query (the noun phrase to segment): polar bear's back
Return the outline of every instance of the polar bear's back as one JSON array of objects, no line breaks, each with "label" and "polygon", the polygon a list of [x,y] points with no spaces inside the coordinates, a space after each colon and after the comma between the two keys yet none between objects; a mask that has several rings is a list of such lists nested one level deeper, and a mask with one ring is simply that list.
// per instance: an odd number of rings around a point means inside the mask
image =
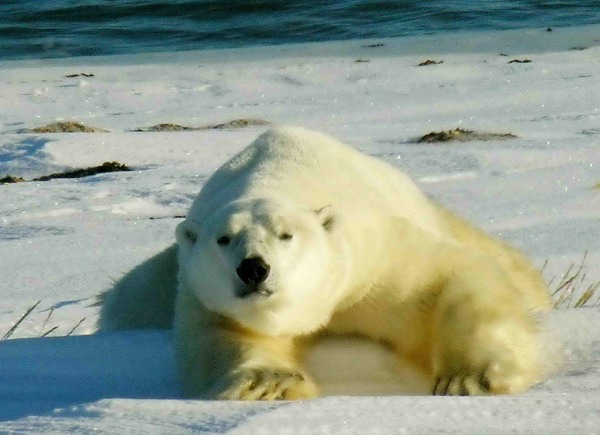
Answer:
[{"label": "polar bear's back", "polygon": [[428,200],[407,176],[395,168],[375,158],[365,155],[326,135],[298,128],[285,127],[269,130],[257,138],[254,142],[225,164],[209,179],[194,203],[191,213],[195,216],[207,216],[226,203],[246,197],[267,197],[292,199],[295,203],[304,207],[315,209],[331,205],[344,211],[364,209],[405,217],[431,232],[439,233],[441,224],[435,211]]}]

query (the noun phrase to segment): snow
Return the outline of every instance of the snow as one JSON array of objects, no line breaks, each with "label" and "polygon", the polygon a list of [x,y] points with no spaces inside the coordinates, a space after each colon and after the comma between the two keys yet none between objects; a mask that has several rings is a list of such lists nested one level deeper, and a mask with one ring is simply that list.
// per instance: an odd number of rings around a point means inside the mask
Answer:
[{"label": "snow", "polygon": [[[305,402],[247,403],[182,400],[177,391],[170,332],[162,331],[92,335],[97,314],[95,296],[133,266],[172,243],[174,228],[207,178],[223,162],[266,128],[261,125],[242,129],[174,132],[132,132],[137,128],[168,122],[197,127],[243,118],[263,119],[278,124],[293,124],[325,131],[406,171],[431,195],[488,231],[522,248],[540,268],[547,259],[544,275],[556,285],[571,263],[580,264],[585,253],[584,276],[575,291],[579,294],[600,277],[600,180],[600,25],[579,28],[454,34],[372,41],[356,41],[199,52],[32,61],[0,61],[0,178],[7,174],[28,178],[117,160],[135,170],[83,178],[0,185],[0,330],[4,335],[37,300],[42,301],[0,347],[0,432],[14,433],[462,433],[595,433],[600,423],[600,306],[555,309],[548,317],[547,359],[556,373],[524,395],[510,397],[456,398],[427,396],[428,387],[409,366],[398,372],[394,358],[378,345],[345,339],[323,343],[309,358],[309,367],[323,385],[326,397]],[[413,143],[420,135],[458,127],[484,132],[517,134],[517,139],[449,143],[436,145]],[[65,119],[110,130],[106,133],[35,134],[22,131]],[[444,63],[418,67],[427,58]],[[82,71],[94,77],[65,77]],[[530,59],[531,63],[507,63],[514,59]],[[561,354],[562,367],[553,365]]]}]

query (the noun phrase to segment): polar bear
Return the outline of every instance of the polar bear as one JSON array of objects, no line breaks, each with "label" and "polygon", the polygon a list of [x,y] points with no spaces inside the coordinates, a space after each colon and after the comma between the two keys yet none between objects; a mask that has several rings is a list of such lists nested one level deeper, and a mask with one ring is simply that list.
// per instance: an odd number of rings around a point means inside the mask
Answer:
[{"label": "polar bear", "polygon": [[320,133],[289,127],[269,130],[217,170],[197,196],[186,219],[176,228],[176,244],[134,269],[104,295],[99,325],[101,330],[174,327],[176,357],[184,392],[188,397],[253,400],[298,399],[318,396],[319,388],[301,364],[304,352],[321,337],[332,334],[355,335],[382,342],[418,367],[431,381],[431,392],[439,396],[519,393],[539,381],[542,375],[540,351],[540,326],[536,314],[551,307],[549,292],[539,274],[521,252],[483,233],[425,196],[407,176],[395,168]]}]

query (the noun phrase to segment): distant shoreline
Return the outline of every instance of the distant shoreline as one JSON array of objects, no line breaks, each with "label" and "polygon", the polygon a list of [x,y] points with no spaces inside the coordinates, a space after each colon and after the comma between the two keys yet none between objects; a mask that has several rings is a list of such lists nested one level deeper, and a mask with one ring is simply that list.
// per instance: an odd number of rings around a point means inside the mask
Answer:
[{"label": "distant shoreline", "polygon": [[131,65],[161,63],[201,64],[224,63],[234,63],[265,58],[323,58],[327,57],[340,58],[364,55],[372,58],[445,54],[503,53],[514,56],[524,53],[528,54],[588,49],[600,45],[600,24],[567,27],[527,29],[454,31],[433,34],[387,38],[363,39],[296,43],[185,51],[147,52],[132,54],[121,54],[32,59],[0,60],[0,69],[7,68],[29,67],[38,65],[51,66],[104,65]]}]

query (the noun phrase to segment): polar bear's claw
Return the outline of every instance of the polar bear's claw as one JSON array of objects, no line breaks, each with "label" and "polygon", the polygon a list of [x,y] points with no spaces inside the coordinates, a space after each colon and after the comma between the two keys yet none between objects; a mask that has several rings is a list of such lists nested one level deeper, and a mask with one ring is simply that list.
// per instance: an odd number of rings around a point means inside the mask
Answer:
[{"label": "polar bear's claw", "polygon": [[222,400],[283,400],[308,398],[316,396],[316,388],[312,382],[305,377],[302,373],[284,369],[280,369],[260,368],[262,369],[247,369],[240,372],[233,378],[230,386],[217,397]]},{"label": "polar bear's claw", "polygon": [[490,383],[484,372],[480,374],[466,375],[457,375],[445,377],[437,377],[433,390],[433,395],[448,396],[466,396],[485,395],[490,393]]}]

